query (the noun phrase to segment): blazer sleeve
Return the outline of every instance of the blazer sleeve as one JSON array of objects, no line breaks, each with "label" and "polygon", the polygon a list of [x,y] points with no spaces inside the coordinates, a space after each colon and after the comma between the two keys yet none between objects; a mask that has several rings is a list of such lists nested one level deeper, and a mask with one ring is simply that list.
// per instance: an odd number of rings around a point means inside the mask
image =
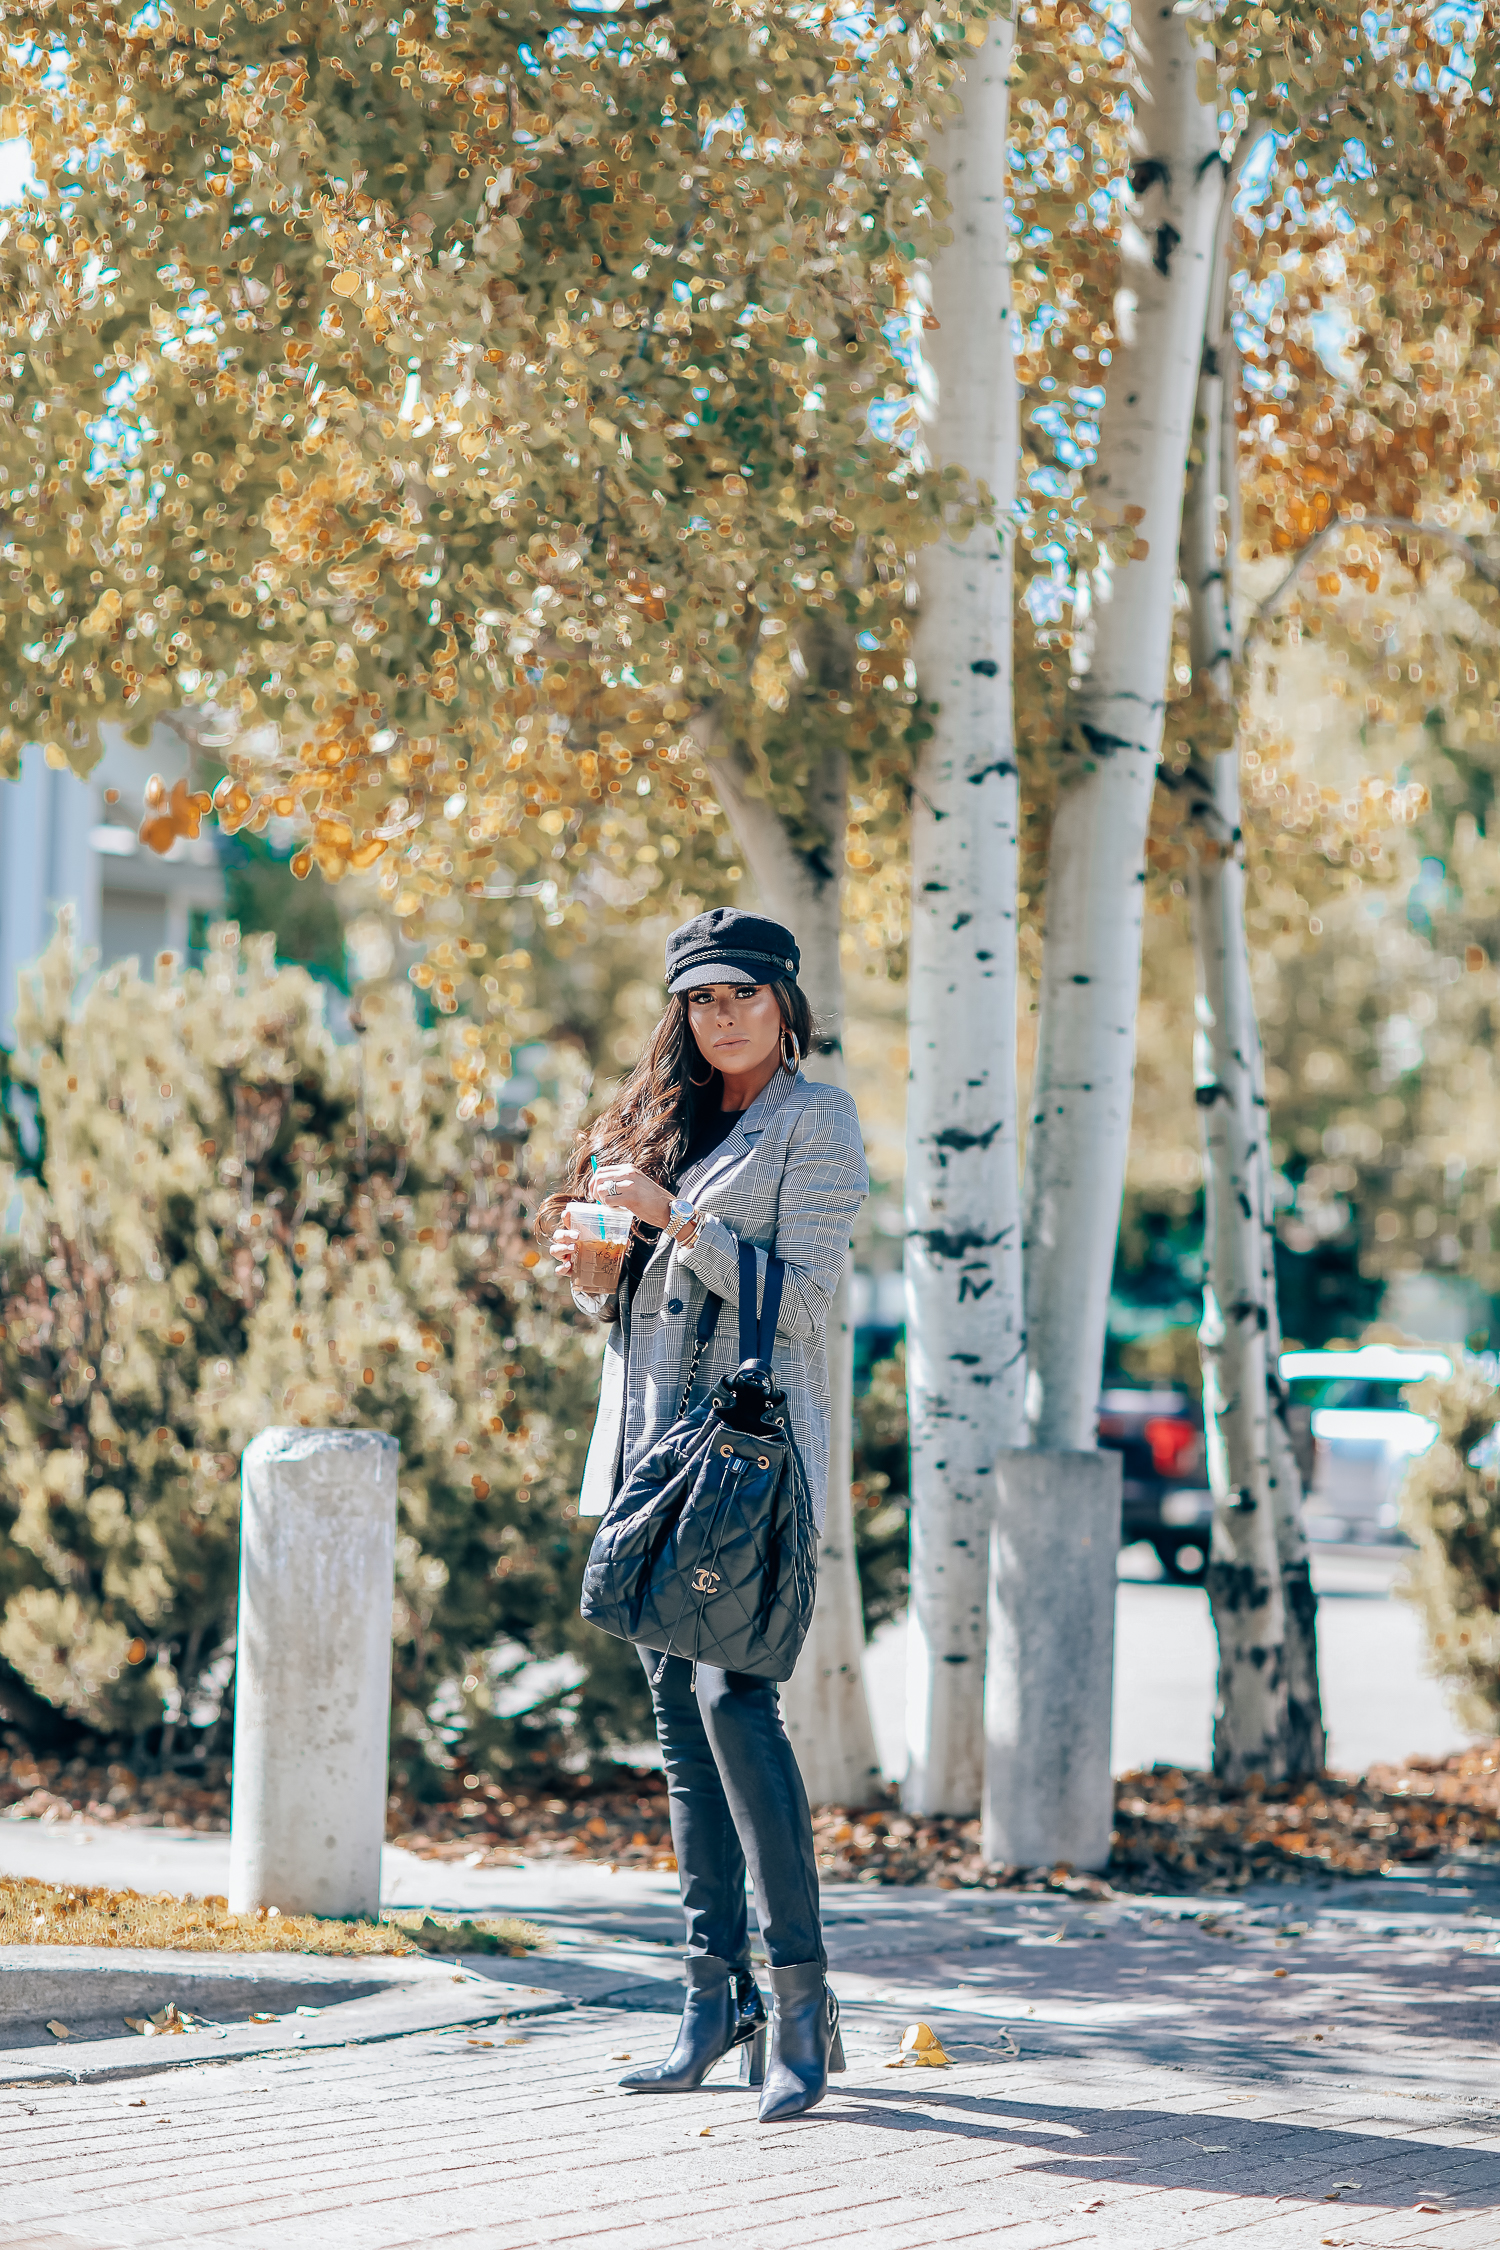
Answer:
[{"label": "blazer sleeve", "polygon": [[[776,1331],[783,1337],[809,1340],[821,1332],[844,1268],[855,1217],[869,1190],[869,1178],[857,1114],[851,1097],[840,1089],[819,1087],[816,1098],[802,1109],[789,1137],[779,1191],[774,1252],[785,1265],[785,1286]],[[694,1243],[678,1252],[682,1263],[727,1303],[739,1304],[738,1236],[720,1217],[706,1214]],[[757,1249],[758,1279],[763,1280],[767,1252]]]},{"label": "blazer sleeve", "polygon": [[582,1291],[575,1285],[571,1290],[576,1307],[588,1318],[602,1325],[612,1324],[619,1319],[618,1292],[601,1295]]}]

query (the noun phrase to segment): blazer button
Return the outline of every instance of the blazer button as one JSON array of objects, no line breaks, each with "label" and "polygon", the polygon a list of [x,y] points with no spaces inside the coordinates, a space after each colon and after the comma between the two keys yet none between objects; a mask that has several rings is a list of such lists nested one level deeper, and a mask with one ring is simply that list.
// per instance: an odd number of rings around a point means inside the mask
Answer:
[{"label": "blazer button", "polygon": [[669,1314],[676,1315],[681,1314],[684,1309],[683,1301],[674,1297],[668,1303],[666,1309]]}]

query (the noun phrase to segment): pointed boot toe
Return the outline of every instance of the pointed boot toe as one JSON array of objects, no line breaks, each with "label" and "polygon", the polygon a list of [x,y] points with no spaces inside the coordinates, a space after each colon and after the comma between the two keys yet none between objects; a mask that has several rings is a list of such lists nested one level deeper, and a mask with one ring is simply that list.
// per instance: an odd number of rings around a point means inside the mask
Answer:
[{"label": "pointed boot toe", "polygon": [[620,2089],[633,2093],[669,2093],[695,2091],[721,2057],[736,2045],[750,2040],[766,2016],[749,1969],[734,1969],[727,1961],[711,1955],[688,1953],[684,1963],[687,1993],[674,2047],[664,2062],[631,2072],[618,2081]]},{"label": "pointed boot toe", "polygon": [[808,1963],[769,1969],[772,1992],[771,2049],[758,2115],[761,2123],[779,2122],[806,2113],[825,2098],[829,2070],[844,2068],[836,1998],[828,1988],[822,1963]]}]

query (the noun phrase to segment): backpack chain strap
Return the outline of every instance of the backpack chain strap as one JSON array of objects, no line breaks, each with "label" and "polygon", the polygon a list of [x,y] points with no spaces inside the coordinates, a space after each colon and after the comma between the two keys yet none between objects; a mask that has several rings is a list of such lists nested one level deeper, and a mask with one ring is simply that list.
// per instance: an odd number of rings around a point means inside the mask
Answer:
[{"label": "backpack chain strap", "polygon": [[715,1332],[723,1300],[710,1292],[698,1318],[690,1364],[677,1409],[677,1420],[685,1414],[703,1356]]},{"label": "backpack chain strap", "polygon": [[[756,1312],[757,1279],[755,1250],[743,1240],[739,1245],[740,1343],[742,1361],[758,1357],[770,1365],[784,1282],[784,1267],[781,1260],[769,1256],[759,1319]],[[702,1359],[715,1331],[723,1300],[710,1292],[698,1320],[690,1363],[676,1412],[679,1420],[685,1414]]]}]

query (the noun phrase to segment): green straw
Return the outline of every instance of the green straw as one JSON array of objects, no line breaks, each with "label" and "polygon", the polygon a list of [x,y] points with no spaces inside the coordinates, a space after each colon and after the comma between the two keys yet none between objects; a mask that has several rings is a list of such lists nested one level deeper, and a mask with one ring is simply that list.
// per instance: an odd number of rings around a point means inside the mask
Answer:
[{"label": "green straw", "polygon": [[[607,1239],[603,1225],[602,1206],[595,1205],[600,1210],[599,1229],[601,1242]],[[590,1155],[591,1172],[597,1174],[598,1158],[596,1153]]]}]

